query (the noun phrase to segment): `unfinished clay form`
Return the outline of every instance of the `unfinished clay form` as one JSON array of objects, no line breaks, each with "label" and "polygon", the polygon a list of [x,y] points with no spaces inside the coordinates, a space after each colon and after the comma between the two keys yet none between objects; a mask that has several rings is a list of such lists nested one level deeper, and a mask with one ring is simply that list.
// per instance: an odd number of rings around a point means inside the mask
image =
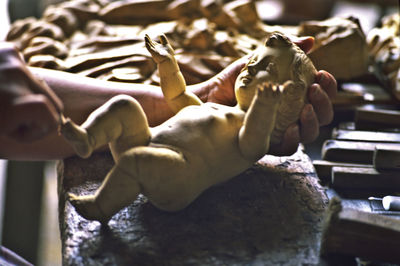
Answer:
[{"label": "unfinished clay form", "polygon": [[396,98],[400,100],[400,27],[400,15],[395,13],[387,16],[382,19],[382,26],[373,29],[368,33],[367,38],[369,52],[374,62],[376,67],[385,80],[387,79],[388,86]]},{"label": "unfinished clay form", "polygon": [[367,73],[368,65],[368,54],[366,38],[360,26],[358,19],[351,17],[347,18],[333,17],[323,21],[306,21],[300,24],[298,34],[301,36],[313,36],[315,39],[315,44],[309,54],[309,56],[318,69],[323,69],[334,75],[336,79],[347,80],[359,77]]},{"label": "unfinished clay form", "polygon": [[186,85],[175,58],[173,49],[164,35],[160,37],[161,43],[154,42],[147,35],[145,39],[146,46],[158,66],[163,94],[169,106],[177,114],[157,127],[149,128],[145,114],[136,99],[124,95],[116,96],[91,114],[82,125],[78,126],[68,119],[63,122],[61,132],[81,157],[89,157],[94,150],[108,143],[116,163],[94,195],[78,196],[70,193],[69,200],[81,216],[106,223],[114,214],[134,201],[141,192],[157,207],[167,211],[177,211],[186,207],[205,190],[214,185],[228,180],[245,170],[267,153],[271,143],[279,143],[286,128],[297,120],[304,105],[307,89],[313,81],[316,73],[314,66],[302,50],[280,33],[273,33],[264,44],[254,52],[246,66],[238,76],[235,87],[238,105],[233,107],[212,103],[203,103],[197,96],[186,90]]}]

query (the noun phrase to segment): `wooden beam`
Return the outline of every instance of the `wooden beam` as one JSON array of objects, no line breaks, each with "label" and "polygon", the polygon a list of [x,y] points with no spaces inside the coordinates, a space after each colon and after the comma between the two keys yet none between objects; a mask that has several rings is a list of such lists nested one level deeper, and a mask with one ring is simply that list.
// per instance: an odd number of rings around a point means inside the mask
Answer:
[{"label": "wooden beam", "polygon": [[339,199],[333,198],[331,202],[326,216],[321,243],[321,254],[324,256],[331,254],[343,254],[375,261],[395,263],[400,263],[400,220],[395,218],[380,215],[361,211],[349,208],[343,208]]},{"label": "wooden beam", "polygon": [[390,110],[371,110],[363,108],[357,108],[355,114],[355,123],[356,129],[369,130],[387,129],[394,128],[400,128],[400,111]]},{"label": "wooden beam", "polygon": [[[390,170],[400,170],[400,148],[396,147],[390,147],[382,145],[377,145],[374,151],[373,158],[373,164],[375,168],[381,171]],[[399,174],[400,176],[400,172],[398,172]]]},{"label": "wooden beam", "polygon": [[400,190],[400,176],[398,172],[379,172],[373,168],[340,167],[332,167],[332,187],[336,189],[354,189],[358,190],[385,191],[393,191],[395,192]]},{"label": "wooden beam", "polygon": [[317,174],[321,181],[326,184],[330,184],[331,182],[331,178],[332,168],[335,167],[348,167],[359,168],[357,167],[366,168],[370,168],[374,167],[372,165],[364,164],[357,164],[341,162],[328,161],[324,160],[315,160],[314,159],[313,164],[316,170]]},{"label": "wooden beam", "polygon": [[321,154],[323,160],[332,161],[352,163],[363,164],[373,164],[373,156],[376,145],[382,145],[385,147],[389,147],[394,149],[398,148],[400,150],[400,143],[391,143],[375,142],[377,143],[370,142],[352,141],[332,140],[328,140],[323,143]]},{"label": "wooden beam", "polygon": [[337,140],[360,141],[375,142],[392,143],[400,143],[400,133],[386,132],[370,131],[350,130],[338,129],[334,129],[332,132],[332,138]]}]

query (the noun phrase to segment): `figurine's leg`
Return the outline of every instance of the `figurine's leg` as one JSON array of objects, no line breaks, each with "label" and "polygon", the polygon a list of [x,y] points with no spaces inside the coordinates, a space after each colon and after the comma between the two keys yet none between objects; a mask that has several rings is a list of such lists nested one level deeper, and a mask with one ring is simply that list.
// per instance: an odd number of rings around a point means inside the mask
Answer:
[{"label": "figurine's leg", "polygon": [[150,131],[145,113],[138,102],[130,96],[122,95],[114,97],[90,114],[87,120],[80,126],[68,119],[62,123],[61,132],[74,148],[78,155],[85,158],[89,157],[94,150],[106,144],[110,143],[110,147],[115,160],[117,161],[121,153],[132,147],[142,145],[147,145],[150,139]]},{"label": "figurine's leg", "polygon": [[80,215],[89,220],[97,220],[103,223],[107,223],[110,218],[120,210],[133,202],[137,197],[139,193],[145,194],[153,204],[162,209],[169,210],[177,210],[186,206],[198,195],[191,190],[192,182],[187,182],[189,174],[183,174],[187,168],[187,164],[182,154],[166,148],[147,147],[136,147],[124,153],[115,167],[111,170],[102,184],[94,195],[84,196],[77,196],[69,193],[69,200]]},{"label": "figurine's leg", "polygon": [[89,220],[97,220],[104,224],[106,224],[113,215],[121,209],[132,203],[137,197],[140,192],[140,185],[131,174],[121,169],[116,165],[108,174],[101,186],[94,195],[79,196],[69,193],[69,200],[81,216]]},{"label": "figurine's leg", "polygon": [[273,86],[267,83],[259,86],[256,94],[249,108],[246,113],[245,119],[242,127],[239,132],[239,147],[244,157],[251,161],[255,161],[259,159],[267,153],[269,149],[270,140],[270,136],[275,126],[276,116],[282,92],[278,86]]},{"label": "figurine's leg", "polygon": [[278,108],[279,119],[277,121],[274,129],[271,135],[271,143],[276,144],[280,142],[288,127],[290,125],[296,122],[299,118],[299,116],[304,106],[305,96],[304,98],[305,91],[304,87],[300,85],[296,84],[292,81],[288,81],[284,83],[283,88],[284,99]]}]

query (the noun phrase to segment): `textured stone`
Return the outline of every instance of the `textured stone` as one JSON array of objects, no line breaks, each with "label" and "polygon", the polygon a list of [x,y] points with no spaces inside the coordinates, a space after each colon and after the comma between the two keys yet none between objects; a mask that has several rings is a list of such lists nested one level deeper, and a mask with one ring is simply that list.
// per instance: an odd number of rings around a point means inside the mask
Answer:
[{"label": "textured stone", "polygon": [[291,157],[276,157],[267,155],[251,168],[229,181],[209,189],[184,210],[174,213],[163,212],[151,205],[144,196],[140,196],[136,201],[116,214],[110,222],[108,227],[102,227],[97,221],[88,221],[78,215],[70,203],[64,201],[66,193],[89,194],[94,192],[107,172],[113,165],[112,157],[108,153],[96,154],[85,160],[74,157],[64,160],[59,166],[60,223],[62,237],[64,265],[238,265],[284,265],[321,264],[319,254],[323,215],[328,202],[324,189],[320,186],[310,159],[300,150]]}]

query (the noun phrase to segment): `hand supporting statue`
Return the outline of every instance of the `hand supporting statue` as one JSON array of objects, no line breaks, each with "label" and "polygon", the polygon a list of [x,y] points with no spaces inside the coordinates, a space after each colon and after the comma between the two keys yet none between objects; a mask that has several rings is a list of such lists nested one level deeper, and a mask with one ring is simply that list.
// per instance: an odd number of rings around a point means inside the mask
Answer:
[{"label": "hand supporting statue", "polygon": [[[332,121],[334,112],[331,99],[335,97],[337,92],[337,83],[334,77],[326,71],[320,69],[315,78],[315,83],[311,85],[308,91],[308,97],[309,103],[305,105],[301,113],[299,123],[291,125],[286,131],[282,142],[278,145],[271,146],[269,154],[280,156],[291,155],[297,150],[299,143],[305,144],[314,141],[318,136],[320,127],[328,124]],[[248,60],[248,57],[243,57],[230,65],[211,80],[217,85],[212,86],[204,83],[200,85],[208,89],[207,101],[230,105],[236,105],[233,87],[237,76]],[[299,38],[294,41],[299,47],[307,53],[312,47],[315,39],[307,37],[305,38]]]}]

